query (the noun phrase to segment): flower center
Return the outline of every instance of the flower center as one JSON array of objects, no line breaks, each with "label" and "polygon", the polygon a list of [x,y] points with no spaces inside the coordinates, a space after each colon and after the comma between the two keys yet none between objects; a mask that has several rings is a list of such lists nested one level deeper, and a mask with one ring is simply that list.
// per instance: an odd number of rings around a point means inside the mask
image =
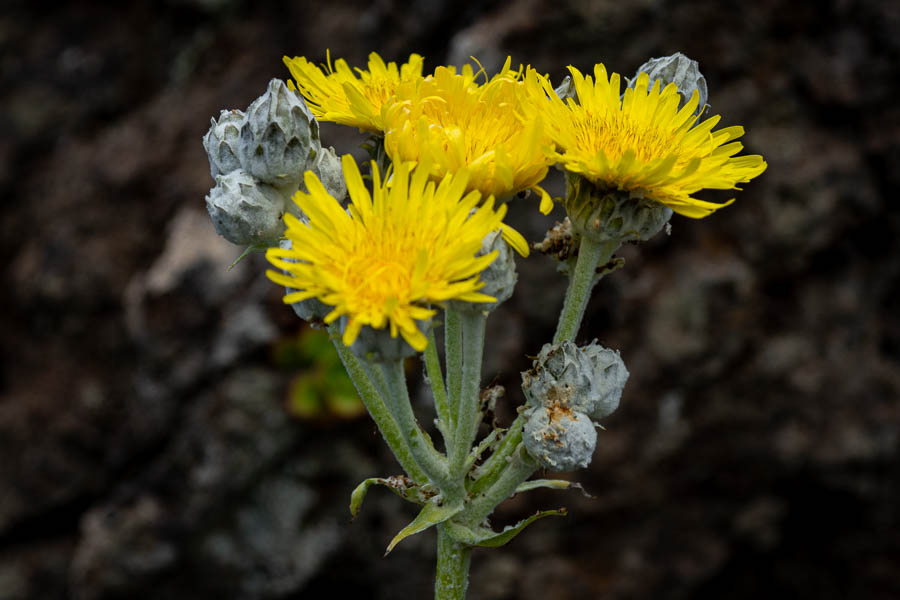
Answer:
[{"label": "flower center", "polygon": [[622,112],[608,112],[604,114],[596,114],[585,111],[576,122],[576,136],[581,147],[589,153],[595,154],[602,149],[609,162],[614,163],[620,159],[627,150],[632,150],[640,161],[646,163],[675,154],[679,155],[677,163],[688,162],[685,157],[680,156],[680,146],[675,136],[663,131],[651,122],[641,122]]},{"label": "flower center", "polygon": [[352,257],[343,272],[343,279],[347,289],[364,304],[373,307],[383,307],[395,300],[405,303],[411,301],[408,297],[412,286],[415,251],[411,248],[407,249],[391,246],[353,253]]},{"label": "flower center", "polygon": [[424,113],[435,128],[440,128],[445,147],[462,141],[465,154],[465,162],[469,164],[497,148],[510,147],[510,142],[522,133],[523,126],[514,113],[511,104],[493,104],[480,100],[476,102],[429,102]]}]

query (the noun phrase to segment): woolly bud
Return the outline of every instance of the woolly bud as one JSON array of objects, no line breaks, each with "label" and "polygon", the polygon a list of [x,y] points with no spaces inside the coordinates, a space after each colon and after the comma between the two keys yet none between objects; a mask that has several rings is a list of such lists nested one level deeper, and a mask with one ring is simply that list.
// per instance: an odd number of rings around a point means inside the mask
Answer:
[{"label": "woolly bud", "polygon": [[313,170],[328,193],[342,204],[347,195],[347,189],[345,179],[343,173],[340,159],[336,154],[332,146],[327,148],[322,148]]},{"label": "woolly bud", "polygon": [[[317,298],[313,297],[293,303],[290,305],[298,317],[308,322],[314,326],[318,326],[322,324],[325,317],[332,311],[332,307],[325,304]],[[290,250],[292,247],[292,240],[288,239],[282,239],[279,243],[279,248]],[[291,293],[297,290],[291,288],[285,288],[287,293]],[[289,262],[295,262],[293,259],[283,258]],[[301,215],[301,219],[306,220],[305,215]]]},{"label": "woolly bud", "polygon": [[621,190],[600,188],[576,173],[567,173],[567,196],[565,203],[567,213],[576,232],[587,237],[596,242],[603,243],[616,240],[620,242],[631,241],[645,241],[663,229],[671,217],[673,211],[668,207],[658,202],[645,198],[641,194]]},{"label": "woolly bud", "polygon": [[212,117],[210,129],[203,138],[203,144],[208,156],[211,174],[214,179],[220,174],[227,174],[241,167],[240,161],[238,157],[238,147],[241,127],[245,121],[245,113],[238,110],[221,110],[218,122]]},{"label": "woolly bud", "polygon": [[526,450],[545,468],[551,471],[570,471],[589,466],[596,445],[597,435],[595,427],[588,416],[579,412],[559,407],[552,408],[540,407],[531,411],[524,426],[522,437]]},{"label": "woolly bud", "polygon": [[321,149],[318,124],[303,101],[296,93],[289,90],[283,81],[274,79],[269,82],[267,91],[250,105],[247,110],[246,120],[241,129],[239,144],[239,158],[244,169],[265,183],[281,188],[290,188],[292,192],[299,186],[303,172],[315,165],[316,159]]},{"label": "woolly bud", "polygon": [[670,83],[674,83],[682,97],[679,107],[683,106],[692,96],[695,90],[699,92],[699,104],[696,112],[699,113],[704,107],[708,98],[708,92],[706,80],[700,71],[698,62],[689,58],[679,51],[672,55],[664,57],[650,59],[639,68],[633,79],[629,81],[629,86],[633,87],[640,73],[647,73],[649,77],[649,89],[652,89],[658,80],[663,88]]},{"label": "woolly bud", "polygon": [[561,84],[553,90],[560,99],[565,100],[568,98],[574,98],[577,102],[575,87],[572,79],[570,75],[566,75]]},{"label": "woolly bud", "polygon": [[285,228],[282,218],[285,206],[285,197],[274,188],[256,180],[242,169],[238,169],[227,174],[216,176],[216,184],[206,197],[207,208],[217,233],[232,243],[239,245],[274,245],[282,237]]},{"label": "woolly bud", "polygon": [[497,251],[497,255],[493,262],[479,274],[479,278],[485,285],[478,291],[489,296],[496,298],[496,302],[484,303],[477,303],[461,301],[451,301],[450,303],[454,309],[465,311],[491,311],[495,309],[503,302],[512,296],[517,280],[517,274],[514,254],[508,244],[503,238],[500,231],[494,231],[487,234],[483,240],[481,249],[476,256],[482,256]]},{"label": "woolly bud", "polygon": [[548,407],[552,410],[573,410],[588,415],[591,419],[598,420],[611,414],[616,410],[629,374],[618,352],[604,347],[594,342],[586,346],[579,347],[569,340],[556,344],[545,344],[534,363],[534,367],[529,371],[522,373],[522,388],[529,408]]}]

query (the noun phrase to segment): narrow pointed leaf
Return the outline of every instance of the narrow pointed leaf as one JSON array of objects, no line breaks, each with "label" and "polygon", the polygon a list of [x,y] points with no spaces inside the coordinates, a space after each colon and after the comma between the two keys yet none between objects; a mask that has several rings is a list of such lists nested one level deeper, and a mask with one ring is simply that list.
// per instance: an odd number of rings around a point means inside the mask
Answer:
[{"label": "narrow pointed leaf", "polygon": [[585,497],[592,498],[594,497],[587,493],[580,483],[565,480],[551,479],[538,479],[525,482],[517,487],[515,493],[520,493],[529,491],[540,488],[556,489],[563,490],[571,488],[579,489]]},{"label": "narrow pointed leaf", "polygon": [[500,533],[481,540],[476,545],[482,547],[496,547],[503,546],[519,534],[526,527],[535,521],[548,516],[564,516],[568,513],[565,508],[555,510],[541,511],[521,521],[514,526],[510,526],[506,528]]},{"label": "narrow pointed leaf", "polygon": [[397,495],[406,500],[421,505],[426,504],[431,494],[405,476],[401,475],[384,478],[369,478],[360,483],[351,494],[350,510],[352,518],[356,518],[371,485],[381,485],[388,488]]},{"label": "narrow pointed leaf", "polygon": [[408,525],[397,534],[391,541],[387,548],[385,555],[391,552],[396,545],[405,538],[420,532],[445,521],[461,511],[464,508],[462,503],[451,505],[437,505],[432,502],[428,502],[424,506],[418,516]]},{"label": "narrow pointed leaf", "polygon": [[247,247],[231,264],[227,269],[229,271],[245,258],[251,254],[255,252],[262,252],[267,250],[270,246],[263,244],[254,244]]}]

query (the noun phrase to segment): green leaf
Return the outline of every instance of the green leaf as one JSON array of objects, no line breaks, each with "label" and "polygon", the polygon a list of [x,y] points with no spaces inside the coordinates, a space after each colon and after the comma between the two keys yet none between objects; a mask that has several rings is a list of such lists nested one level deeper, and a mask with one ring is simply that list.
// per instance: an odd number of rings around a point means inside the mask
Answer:
[{"label": "green leaf", "polygon": [[463,503],[448,505],[437,505],[432,501],[428,501],[424,506],[418,516],[408,525],[399,532],[391,541],[387,548],[385,555],[391,552],[396,545],[405,538],[425,530],[435,525],[442,523],[461,511],[463,508]]},{"label": "green leaf", "polygon": [[540,488],[559,489],[563,490],[571,488],[579,489],[583,495],[589,498],[594,498],[586,492],[580,483],[556,479],[538,479],[525,482],[516,488],[515,493],[521,493]]},{"label": "green leaf", "polygon": [[568,513],[564,507],[556,510],[541,511],[521,521],[517,525],[505,527],[502,532],[483,539],[474,545],[485,547],[499,547],[504,545],[519,534],[523,529],[535,521],[548,516],[564,516]]},{"label": "green leaf", "polygon": [[502,532],[498,533],[489,528],[481,526],[470,527],[450,520],[445,526],[447,531],[456,542],[471,546],[490,547],[498,547],[504,545],[512,539],[526,527],[536,520],[549,516],[564,516],[568,513],[565,508],[539,512],[521,521],[514,526],[508,526]]},{"label": "green leaf", "polygon": [[424,506],[434,494],[424,486],[420,486],[404,475],[385,478],[369,478],[360,483],[351,494],[350,510],[352,518],[356,517],[371,485],[383,485],[405,500]]},{"label": "green leaf", "polygon": [[255,245],[248,246],[234,261],[227,269],[229,271],[240,262],[244,259],[251,254],[255,252],[262,252],[268,249],[270,246],[266,244],[253,244]]}]

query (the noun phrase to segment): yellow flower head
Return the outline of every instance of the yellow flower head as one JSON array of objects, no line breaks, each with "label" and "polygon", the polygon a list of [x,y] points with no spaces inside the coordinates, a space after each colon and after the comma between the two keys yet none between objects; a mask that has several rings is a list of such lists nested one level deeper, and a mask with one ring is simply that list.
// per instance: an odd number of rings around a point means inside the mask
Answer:
[{"label": "yellow flower head", "polygon": [[744,148],[736,139],[744,135],[743,127],[735,126],[712,131],[721,118],[717,115],[699,122],[697,92],[679,109],[680,96],[675,85],[649,87],[649,75],[641,72],[634,88],[627,88],[621,97],[619,74],[608,77],[604,65],[595,65],[594,79],[569,66],[578,100],[561,101],[546,78],[530,70],[526,75],[526,83],[534,101],[532,111],[545,116],[549,134],[558,147],[557,158],[569,172],[578,173],[598,186],[634,192],[661,203],[684,216],[701,218],[730,203],[718,204],[697,199],[692,195],[704,189],[738,189],[737,184],[749,181],[763,172],[767,166],[760,155],[734,156]]},{"label": "yellow flower head", "polygon": [[469,189],[479,190],[482,195],[505,199],[520,191],[533,188],[549,203],[549,196],[538,185],[544,178],[553,159],[550,153],[552,144],[544,132],[540,118],[526,119],[522,112],[522,102],[527,101],[520,71],[510,70],[508,59],[502,71],[489,81],[479,85],[470,67],[458,73],[452,68],[438,67],[433,76],[399,85],[394,101],[383,108],[386,153],[394,162],[430,160],[433,175],[438,178],[467,167],[470,171]]},{"label": "yellow flower head", "polygon": [[381,117],[382,106],[394,95],[396,87],[402,82],[421,79],[424,58],[416,54],[411,54],[408,62],[399,67],[393,62],[386,63],[378,54],[373,52],[369,55],[368,70],[357,69],[355,74],[343,59],[338,59],[332,67],[329,53],[324,70],[302,57],[282,58],[296,82],[296,88],[306,100],[311,111],[317,119],[358,127],[361,131],[380,132],[384,129]]},{"label": "yellow flower head", "polygon": [[506,205],[495,208],[492,197],[482,204],[479,192],[465,192],[470,174],[466,169],[432,182],[427,161],[413,171],[411,163],[395,163],[393,174],[382,180],[376,166],[372,163],[373,189],[370,194],[351,155],[344,155],[342,163],[351,203],[345,211],[309,170],[305,174],[305,184],[310,193],[297,192],[293,200],[308,218],[308,223],[285,213],[286,235],[292,242],[292,249],[269,248],[265,256],[276,267],[287,272],[267,271],[269,279],[294,290],[283,298],[289,304],[314,297],[335,308],[323,319],[329,324],[344,314],[349,319],[342,338],[345,345],[352,345],[363,325],[378,329],[389,327],[392,337],[399,335],[416,350],[422,351],[428,342],[415,321],[429,319],[437,312],[430,306],[450,300],[491,303],[495,299],[477,291],[484,285],[477,276],[494,261],[497,251],[476,257],[486,234],[501,228]]}]

